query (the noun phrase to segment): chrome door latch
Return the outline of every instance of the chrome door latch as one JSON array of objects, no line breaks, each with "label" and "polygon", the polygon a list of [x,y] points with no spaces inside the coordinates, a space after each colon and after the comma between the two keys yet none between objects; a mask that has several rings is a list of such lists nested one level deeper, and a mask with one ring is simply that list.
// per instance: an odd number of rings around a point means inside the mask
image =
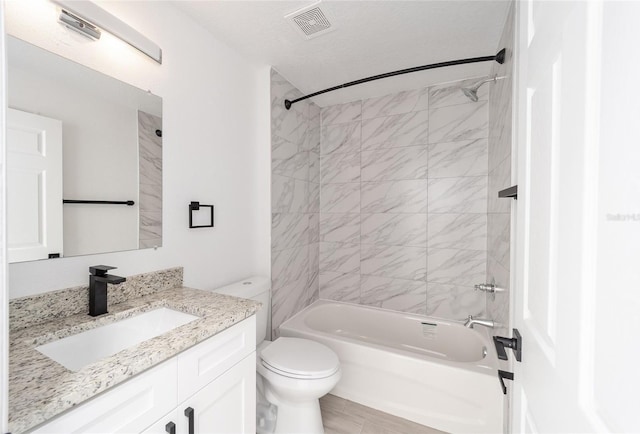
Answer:
[{"label": "chrome door latch", "polygon": [[514,328],[513,331],[513,336],[515,337],[509,338],[498,336],[493,336],[493,339],[497,353],[499,359],[504,360],[508,360],[505,348],[511,349],[514,353],[515,357],[518,362],[521,362],[522,354],[522,338],[518,330]]}]

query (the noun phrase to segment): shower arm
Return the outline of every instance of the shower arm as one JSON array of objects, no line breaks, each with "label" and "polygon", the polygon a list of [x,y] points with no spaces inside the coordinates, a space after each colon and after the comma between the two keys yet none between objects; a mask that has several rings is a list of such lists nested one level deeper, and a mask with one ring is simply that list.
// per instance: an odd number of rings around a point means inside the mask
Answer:
[{"label": "shower arm", "polygon": [[377,75],[349,82],[309,94],[293,100],[285,99],[284,104],[286,109],[289,110],[293,104],[319,95],[340,89],[381,79],[425,70],[458,65],[491,61],[495,61],[500,64],[503,64],[505,60],[505,50],[503,47],[496,55],[455,60],[426,65],[404,69]]}]

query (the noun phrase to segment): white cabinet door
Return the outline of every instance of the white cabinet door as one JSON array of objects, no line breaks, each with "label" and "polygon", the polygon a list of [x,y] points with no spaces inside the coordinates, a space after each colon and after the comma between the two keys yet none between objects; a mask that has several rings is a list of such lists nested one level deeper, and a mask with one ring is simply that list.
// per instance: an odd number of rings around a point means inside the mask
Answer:
[{"label": "white cabinet door", "polygon": [[178,411],[183,417],[183,421],[179,426],[178,434],[189,434],[187,418],[184,414],[184,409],[193,408],[194,428],[194,434],[233,433],[256,433],[255,426],[256,402],[255,398],[256,380],[256,360],[255,351],[216,380],[212,382],[183,404],[182,409],[179,405]]},{"label": "white cabinet door", "polygon": [[212,337],[192,348],[178,355],[178,402],[182,402],[219,376],[255,350],[256,346],[256,317],[254,315]]},{"label": "white cabinet door", "polygon": [[178,431],[178,424],[182,422],[182,418],[181,418],[177,409],[174,409],[142,432],[141,434],[173,434],[170,428],[170,424],[174,425],[175,429],[174,433],[176,434],[181,431]]},{"label": "white cabinet door", "polygon": [[53,253],[63,254],[62,164],[62,125],[61,121],[13,109],[7,109],[7,185],[8,257],[9,262],[14,262],[44,259]]},{"label": "white cabinet door", "polygon": [[177,360],[173,358],[152,369],[133,378],[113,389],[90,400],[76,408],[33,431],[34,434],[111,433],[133,433],[140,432],[160,418],[177,405]]}]

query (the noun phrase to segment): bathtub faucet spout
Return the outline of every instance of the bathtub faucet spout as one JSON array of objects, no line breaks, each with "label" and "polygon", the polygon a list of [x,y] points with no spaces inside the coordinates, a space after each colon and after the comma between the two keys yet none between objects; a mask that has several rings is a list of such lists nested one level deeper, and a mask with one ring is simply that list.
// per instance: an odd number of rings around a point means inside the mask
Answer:
[{"label": "bathtub faucet spout", "polygon": [[495,324],[493,320],[475,318],[471,315],[470,314],[464,324],[465,327],[469,328],[473,328],[473,326],[477,324],[480,325],[493,328]]}]

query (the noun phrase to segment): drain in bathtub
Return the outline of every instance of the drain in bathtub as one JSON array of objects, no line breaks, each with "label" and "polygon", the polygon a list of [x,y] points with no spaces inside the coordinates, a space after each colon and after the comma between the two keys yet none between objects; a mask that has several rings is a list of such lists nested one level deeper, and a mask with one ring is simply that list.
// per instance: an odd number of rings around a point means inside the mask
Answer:
[{"label": "drain in bathtub", "polygon": [[425,338],[430,339],[436,339],[437,324],[433,323],[423,322],[421,322],[422,326],[422,333]]}]

